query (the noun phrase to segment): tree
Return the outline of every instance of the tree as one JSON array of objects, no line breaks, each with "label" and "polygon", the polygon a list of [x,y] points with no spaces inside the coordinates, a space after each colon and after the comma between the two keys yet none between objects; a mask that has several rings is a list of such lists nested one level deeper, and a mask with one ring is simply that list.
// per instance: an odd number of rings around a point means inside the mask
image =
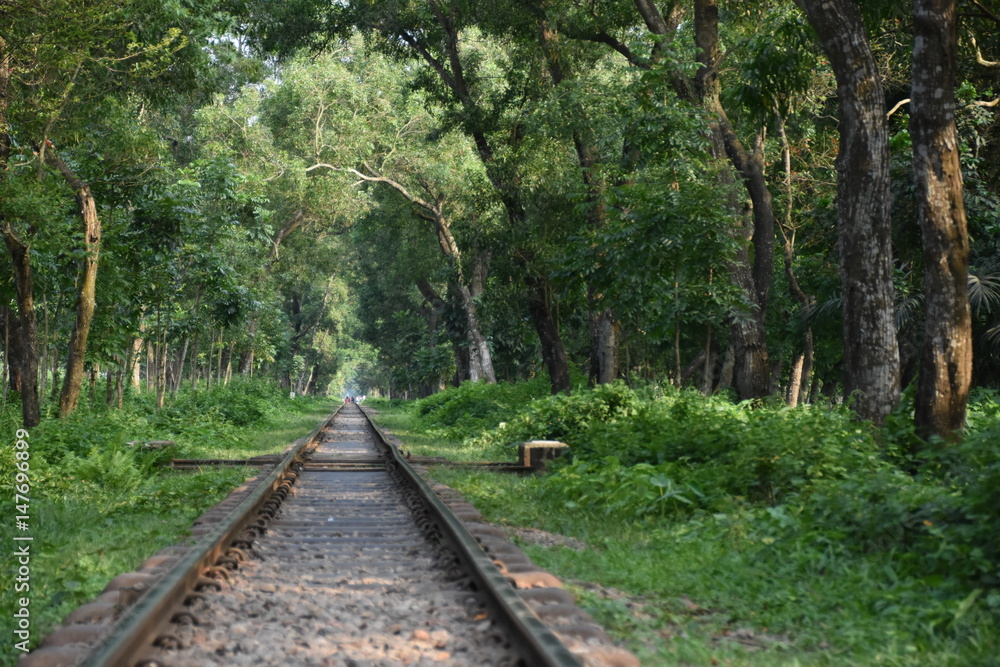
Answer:
[{"label": "tree", "polygon": [[[735,353],[734,386],[740,399],[759,398],[768,395],[770,388],[770,375],[765,320],[773,270],[774,239],[775,227],[770,193],[763,178],[763,164],[759,154],[749,155],[736,135],[721,104],[718,71],[719,62],[718,5],[717,0],[695,0],[695,39],[700,67],[695,79],[695,89],[703,105],[713,115],[710,124],[717,158],[725,151],[734,166],[742,175],[752,202],[754,223],[752,229],[745,232],[754,245],[754,257],[751,261],[747,244],[741,244],[734,259],[728,263],[734,281],[746,295],[749,308],[735,315],[730,331]],[[735,209],[732,214],[736,217],[740,215]]]},{"label": "tree", "polygon": [[[434,0],[412,5],[393,2],[371,6],[364,3],[351,3],[352,23],[371,37],[386,52],[423,62],[435,79],[423,78],[428,91],[448,107],[454,123],[471,139],[491,185],[505,210],[511,236],[515,239],[511,254],[522,263],[521,275],[527,290],[528,311],[539,339],[543,359],[548,369],[553,393],[569,390],[569,364],[553,308],[554,299],[547,273],[538,266],[537,249],[531,246],[532,228],[521,184],[523,178],[517,158],[525,135],[515,105],[524,101],[522,96],[511,96],[503,86],[488,87],[489,78],[482,71],[490,62],[474,42],[466,40],[466,29],[473,31],[475,18],[471,8],[460,2],[442,4]],[[492,48],[491,56],[500,58],[499,48]],[[508,69],[504,78],[510,81],[514,73]]]},{"label": "tree", "polygon": [[899,359],[893,303],[888,139],[884,96],[880,74],[870,48],[866,29],[852,0],[798,0],[816,33],[836,75],[840,124],[840,150],[837,158],[838,186],[838,231],[842,296],[845,393],[853,397],[853,407],[860,417],[881,423],[899,401]]},{"label": "tree", "polygon": [[[282,82],[264,104],[278,140],[304,162],[314,184],[326,177],[335,179],[334,187],[345,187],[348,175],[359,184],[377,185],[408,201],[415,216],[429,224],[449,274],[449,291],[455,294],[464,317],[462,348],[468,356],[469,380],[496,382],[490,349],[476,313],[475,299],[481,296],[483,288],[477,261],[471,261],[462,250],[452,221],[461,221],[460,225],[473,226],[478,219],[489,218],[493,200],[482,201],[471,195],[476,182],[483,179],[483,170],[463,133],[442,129],[439,106],[412,89],[413,81],[404,71],[394,71],[384,55],[363,55],[360,43],[347,43],[336,56],[294,61],[287,66]],[[378,197],[362,196],[369,204],[380,205]],[[345,191],[336,196],[349,199],[352,195]]]},{"label": "tree", "polygon": [[[94,114],[102,99],[126,97],[122,89],[156,78],[172,63],[174,54],[188,45],[179,28],[169,25],[172,10],[150,10],[137,4],[122,8],[119,3],[103,0],[84,6],[64,0],[17,0],[4,7],[5,21],[0,31],[0,86],[3,90],[0,130],[5,137],[4,177],[9,180],[15,171],[25,172],[32,164],[39,180],[43,180],[46,165],[58,171],[75,196],[84,232],[84,258],[79,285],[77,317],[67,358],[65,380],[60,399],[60,415],[65,416],[75,408],[82,380],[90,324],[93,317],[101,227],[91,183],[78,173],[74,152],[96,135],[110,130],[99,113]],[[21,365],[29,376],[24,414],[27,422],[36,422],[37,400],[33,398],[38,358],[37,324],[33,324],[29,249],[37,228],[24,218],[5,214],[2,223],[3,237],[17,269],[19,313],[23,335]],[[16,144],[34,149],[13,171],[8,163],[13,132],[18,135]],[[199,48],[188,52],[193,61],[203,57]],[[97,153],[87,146],[75,156]]]},{"label": "tree", "polygon": [[955,98],[957,27],[955,0],[916,0],[913,11],[915,38],[912,62],[911,125],[914,176],[916,182],[919,217],[923,240],[925,331],[915,403],[915,422],[919,434],[926,438],[934,435],[949,442],[959,438],[963,428],[972,374],[971,315],[968,294],[968,269],[969,243],[964,203],[959,147],[955,121]]},{"label": "tree", "polygon": [[[759,150],[748,151],[734,129],[721,102],[718,68],[721,57],[719,47],[719,9],[716,0],[700,0],[694,3],[694,42],[700,68],[692,81],[670,52],[684,48],[677,45],[688,10],[682,3],[670,3],[662,10],[648,0],[603,5],[555,4],[548,6],[552,23],[572,39],[603,44],[623,56],[634,66],[657,73],[656,83],[641,91],[639,96],[660,95],[656,88],[668,85],[682,102],[699,105],[707,111],[716,159],[727,158],[741,179],[751,202],[752,227],[745,222],[742,207],[735,203],[731,212],[733,237],[744,245],[727,264],[731,279],[744,291],[743,307],[738,309],[731,320],[730,342],[735,352],[734,386],[742,399],[759,398],[769,393],[769,369],[765,323],[773,273],[775,224],[771,196],[764,175],[763,159]],[[628,37],[639,19],[653,37],[645,52]],[[637,151],[631,141],[626,147],[626,153]],[[631,161],[642,161],[647,156],[633,155]],[[723,181],[731,180],[727,175],[721,174]]]},{"label": "tree", "polygon": [[97,272],[102,228],[94,197],[89,186],[62,160],[55,153],[54,148],[50,146],[46,152],[46,160],[59,170],[75,194],[80,217],[82,223],[85,255],[79,281],[76,320],[71,334],[63,386],[60,396],[59,415],[66,418],[76,408],[82,383],[87,342],[95,306]]}]

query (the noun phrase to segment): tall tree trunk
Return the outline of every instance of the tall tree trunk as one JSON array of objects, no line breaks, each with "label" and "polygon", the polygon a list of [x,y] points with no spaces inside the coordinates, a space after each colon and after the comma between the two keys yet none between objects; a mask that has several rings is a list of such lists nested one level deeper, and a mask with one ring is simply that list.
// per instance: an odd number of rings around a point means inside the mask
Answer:
[{"label": "tall tree trunk", "polygon": [[123,406],[124,380],[124,372],[120,370],[116,372],[115,387],[116,404],[119,411],[124,407]]},{"label": "tall tree trunk", "polygon": [[105,403],[108,407],[112,407],[113,395],[113,377],[114,373],[109,369],[106,373],[106,386]]},{"label": "tall tree trunk", "polygon": [[775,360],[773,358],[770,376],[770,386],[769,391],[770,395],[777,395],[780,389],[780,383],[784,366],[784,357],[778,356]]},{"label": "tall tree trunk", "polygon": [[235,343],[231,341],[227,349],[225,369],[225,373],[223,382],[224,386],[228,386],[230,384],[232,377],[232,361]]},{"label": "tall tree trunk", "polygon": [[549,303],[547,281],[535,276],[527,278],[529,292],[528,297],[529,312],[539,338],[543,360],[549,373],[552,394],[570,391],[570,383],[568,359],[556,324],[552,316]]},{"label": "tall tree trunk", "polygon": [[198,319],[200,308],[201,285],[198,285],[196,289],[193,317],[195,323],[195,327],[192,356],[191,361],[191,391],[195,392],[197,387],[199,342],[199,337],[200,329],[198,326]]},{"label": "tall tree trunk", "polygon": [[706,324],[705,345],[705,355],[701,388],[702,393],[707,396],[711,394],[713,386],[713,368],[712,339],[712,324],[710,322]]},{"label": "tall tree trunk", "polygon": [[158,327],[159,331],[157,345],[156,356],[157,360],[156,367],[157,371],[155,381],[156,403],[157,410],[164,408],[167,377],[168,355],[166,331],[166,326],[160,326],[158,321]]},{"label": "tall tree trunk", "polygon": [[43,294],[43,304],[44,320],[43,329],[39,345],[40,349],[40,361],[39,366],[41,370],[39,384],[39,396],[44,398],[47,385],[48,370],[49,332],[49,316],[46,297]]},{"label": "tall tree trunk", "polygon": [[[734,354],[733,385],[740,401],[768,396],[770,385],[770,365],[768,358],[765,316],[773,266],[773,240],[774,228],[770,194],[763,182],[763,169],[759,159],[748,156],[732,129],[720,102],[720,88],[717,76],[717,67],[719,59],[718,0],[695,0],[695,41],[700,67],[696,75],[695,87],[703,105],[715,116],[710,125],[712,136],[712,150],[716,157],[728,155],[732,163],[742,174],[753,204],[754,225],[752,230],[744,229],[746,223],[740,222],[734,234],[740,241],[740,247],[728,266],[730,273],[750,304],[750,309],[735,316],[730,327],[730,346]],[[755,260],[751,263],[748,242],[753,239]],[[734,217],[741,221],[743,217],[734,211]]]},{"label": "tall tree trunk", "polygon": [[911,127],[919,219],[923,237],[925,309],[925,333],[921,356],[915,407],[915,420],[918,434],[925,438],[937,436],[947,441],[957,441],[963,432],[972,372],[971,316],[968,295],[968,262],[969,246],[958,141],[955,123],[955,57],[957,41],[956,0],[914,0],[915,41],[912,60]]},{"label": "tall tree trunk", "polygon": [[309,380],[304,387],[304,393],[307,395],[314,395],[316,394],[318,379],[320,377],[319,368],[319,362],[313,365]]},{"label": "tall tree trunk", "polygon": [[196,329],[194,336],[193,347],[190,365],[190,375],[191,393],[197,391],[197,387],[199,364],[199,331]]},{"label": "tall tree trunk", "polygon": [[60,387],[60,379],[61,377],[59,369],[58,355],[54,353],[52,356],[52,386],[51,390],[50,401],[54,402],[58,400],[58,394]]},{"label": "tall tree trunk", "polygon": [[83,227],[85,256],[78,286],[76,319],[70,337],[65,376],[59,402],[59,416],[65,418],[74,411],[78,403],[83,375],[88,336],[95,308],[96,282],[101,236],[102,232],[95,201],[88,184],[81,180],[50,148],[45,153],[47,161],[57,168],[69,185],[75,192],[80,216]]},{"label": "tall tree trunk", "polygon": [[155,378],[158,377],[155,348],[154,340],[147,338],[145,342],[146,362],[146,392],[155,391]]},{"label": "tall tree trunk", "polygon": [[852,407],[860,417],[880,423],[899,402],[899,355],[894,317],[893,298],[888,140],[885,101],[881,80],[862,20],[851,0],[798,0],[817,33],[835,74],[838,86],[840,129],[840,146],[837,159],[838,181],[838,225],[843,312],[845,395],[853,398]]},{"label": "tall tree trunk", "polygon": [[621,326],[612,309],[594,310],[599,307],[601,298],[587,299],[590,306],[589,320],[591,351],[591,360],[590,371],[591,383],[603,384],[612,382],[617,379],[620,372],[620,350]]},{"label": "tall tree trunk", "polygon": [[732,340],[727,347],[723,359],[722,366],[720,372],[720,380],[715,390],[720,390],[730,388],[733,382],[734,370],[736,354],[735,355],[734,344]]},{"label": "tall tree trunk", "polygon": [[18,310],[17,334],[14,340],[11,370],[11,388],[19,392],[22,405],[22,420],[25,428],[32,428],[40,423],[40,412],[38,388],[38,356],[39,344],[36,314],[33,299],[33,274],[30,262],[29,247],[20,240],[8,222],[0,218],[0,230],[10,253],[13,266]]},{"label": "tall tree trunk", "polygon": [[[814,296],[805,294],[798,282],[794,269],[794,250],[795,230],[793,226],[793,217],[794,193],[792,181],[791,152],[785,129],[784,118],[778,118],[778,133],[780,141],[785,174],[786,206],[784,223],[779,225],[783,240],[783,249],[784,269],[790,292],[802,310],[810,306],[815,302]],[[799,404],[808,402],[808,391],[815,354],[812,329],[808,326],[803,335],[803,351],[795,358],[789,392],[786,399],[790,407],[795,407]]]},{"label": "tall tree trunk", "polygon": [[227,347],[222,340],[222,335],[220,332],[220,348],[217,360],[217,367],[216,384],[221,385],[225,384],[225,374],[223,359],[226,355]]},{"label": "tall tree trunk", "polygon": [[[730,348],[733,354],[732,365],[732,385],[739,399],[744,400],[764,397],[768,394],[770,386],[770,366],[767,349],[765,328],[761,313],[757,309],[744,310],[733,318],[729,328]],[[738,252],[736,261],[730,263],[729,269],[737,284],[746,294],[748,289],[752,289],[752,279],[746,259],[746,249],[742,249]]]},{"label": "tall tree trunk", "polygon": [[805,353],[798,353],[794,358],[790,372],[789,383],[785,398],[787,405],[793,408],[797,406],[799,402],[803,376],[803,369],[805,358]]},{"label": "tall tree trunk", "polygon": [[[619,370],[619,325],[610,306],[606,304],[600,291],[593,285],[588,285],[587,297],[590,340],[590,362],[589,385],[608,383],[617,378]],[[600,171],[601,157],[595,142],[591,139],[589,129],[573,129],[573,140],[580,171],[580,176],[587,193],[587,225],[594,230],[603,229],[606,221],[606,209],[604,201],[605,181]],[[551,28],[547,19],[540,20],[539,40],[553,84],[558,87],[565,79],[572,78],[573,73],[559,53],[559,33]],[[588,119],[581,118],[585,126]]]},{"label": "tall tree trunk", "polygon": [[487,341],[480,331],[473,298],[468,287],[462,284],[458,284],[457,289],[461,306],[465,314],[469,342],[470,364],[470,378],[473,382],[484,381],[490,384],[497,383],[493,367],[491,355]]},{"label": "tall tree trunk", "polygon": [[9,307],[4,303],[1,313],[2,317],[4,334],[3,347],[3,360],[2,375],[0,375],[0,386],[2,386],[2,401],[5,406],[8,394],[9,366],[11,353],[10,346],[10,334],[9,327],[11,315]]},{"label": "tall tree trunk", "polygon": [[[30,261],[29,246],[16,233],[10,221],[0,213],[0,231],[11,257],[18,310],[16,356],[12,356],[9,368],[15,371],[10,380],[18,379],[16,388],[20,395],[22,406],[22,421],[25,428],[35,427],[40,421],[40,412],[38,388],[39,345],[36,314],[33,299],[33,276]],[[11,138],[8,132],[10,125],[7,117],[9,84],[12,71],[12,60],[5,40],[0,36],[0,180],[6,181],[11,147]]]},{"label": "tall tree trunk", "polygon": [[[141,389],[140,360],[143,344],[143,338],[137,337],[132,339],[126,352],[127,356],[125,375],[129,380],[131,387],[137,392]],[[144,329],[141,326],[140,335]]]},{"label": "tall tree trunk", "polygon": [[8,320],[10,333],[8,353],[9,353],[7,374],[8,376],[8,390],[20,393],[22,385],[22,377],[21,366],[23,354],[23,347],[24,341],[20,331],[20,317],[14,312],[8,310],[9,318]]},{"label": "tall tree trunk", "polygon": [[210,390],[212,388],[213,380],[213,373],[214,367],[213,358],[215,351],[215,328],[211,326],[209,334],[209,345],[207,350],[204,370],[204,374],[206,379],[206,390]]}]

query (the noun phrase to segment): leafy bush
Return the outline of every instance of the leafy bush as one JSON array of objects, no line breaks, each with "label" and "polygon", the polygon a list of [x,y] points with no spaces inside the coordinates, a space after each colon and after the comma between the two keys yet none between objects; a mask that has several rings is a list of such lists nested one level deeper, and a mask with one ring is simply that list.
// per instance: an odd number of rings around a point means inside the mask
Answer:
[{"label": "leafy bush", "polygon": [[63,459],[62,466],[64,473],[76,478],[80,481],[89,483],[101,488],[106,492],[125,494],[133,492],[144,480],[145,476],[136,462],[132,452],[116,447],[110,447],[102,449],[93,449],[86,458],[70,454]]},{"label": "leafy bush", "polygon": [[463,438],[493,427],[532,401],[548,394],[549,386],[546,378],[539,377],[529,382],[512,384],[502,382],[493,384],[466,382],[459,387],[447,389],[415,402],[413,410],[425,426],[444,428],[450,437]]},{"label": "leafy bush", "polygon": [[238,427],[245,427],[267,422],[283,409],[296,404],[287,397],[286,392],[267,381],[239,378],[227,386],[216,385],[212,389],[180,394],[174,404],[169,409],[168,416],[203,414],[211,415],[219,421]]},{"label": "leafy bush", "polygon": [[693,462],[710,461],[738,446],[743,428],[748,420],[748,413],[722,398],[706,398],[694,391],[669,390],[666,395],[658,399],[632,403],[629,419],[593,421],[585,434],[571,443],[575,455],[586,458],[619,457],[625,465],[682,460]]},{"label": "leafy bush", "polygon": [[[959,577],[986,588],[1000,588],[1000,534],[996,529],[1000,516],[1000,424],[994,424],[992,429],[984,428],[966,438],[962,444],[941,454],[950,492],[945,498],[931,507],[928,531],[930,535],[928,560],[933,563],[935,572]],[[1000,599],[998,599],[995,611],[1000,613]]]},{"label": "leafy bush", "polygon": [[631,402],[629,419],[595,419],[570,442],[576,459],[586,461],[604,461],[611,457],[625,466],[660,466],[673,463],[673,477],[696,488],[712,489],[711,493],[699,495],[710,509],[721,494],[773,504],[821,479],[836,479],[884,465],[873,433],[854,420],[849,411],[805,407],[794,409],[757,407],[731,403],[716,397],[706,398],[693,391],[672,391],[660,399]]},{"label": "leafy bush", "polygon": [[679,471],[674,464],[665,463],[655,466],[645,463],[624,467],[616,457],[608,456],[601,460],[577,460],[561,469],[548,488],[561,495],[567,508],[573,510],[581,507],[632,520],[640,520],[656,517],[662,518],[690,508],[705,495],[693,483],[679,483],[675,481]]},{"label": "leafy bush", "polygon": [[595,424],[613,422],[633,415],[639,402],[637,395],[620,381],[599,386],[589,390],[577,390],[572,395],[558,394],[535,400],[519,414],[492,431],[484,433],[476,440],[485,447],[509,446],[525,441],[538,439],[561,440],[573,445]]}]

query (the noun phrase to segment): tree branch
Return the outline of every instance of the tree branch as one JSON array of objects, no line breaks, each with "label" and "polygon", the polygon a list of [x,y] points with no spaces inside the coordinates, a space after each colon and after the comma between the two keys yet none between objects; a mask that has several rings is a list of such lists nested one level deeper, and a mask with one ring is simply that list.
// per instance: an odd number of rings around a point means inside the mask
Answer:
[{"label": "tree branch", "polygon": [[299,208],[285,224],[275,237],[272,243],[272,247],[269,253],[271,262],[277,261],[279,247],[283,240],[302,224],[305,218],[303,211]]},{"label": "tree branch", "polygon": [[363,166],[370,171],[371,175],[362,172],[353,168],[349,168],[342,170],[353,174],[365,181],[383,183],[388,185],[396,190],[412,203],[426,210],[432,215],[436,216],[440,214],[438,207],[411,193],[405,186],[394,180],[379,174],[367,164]]},{"label": "tree branch", "polygon": [[971,2],[983,12],[985,16],[990,19],[999,24],[1000,24],[1000,16],[999,16],[986,8],[977,0],[971,0]]},{"label": "tree branch", "polygon": [[887,118],[897,111],[901,106],[910,102],[910,97],[905,99],[901,100],[895,104],[893,108],[888,111],[886,115]]},{"label": "tree branch", "polygon": [[598,29],[593,32],[580,31],[560,25],[559,30],[569,38],[601,44],[605,44],[626,58],[629,63],[634,66],[643,69],[650,69],[651,65],[648,61],[638,56],[630,50],[628,46],[602,29]]},{"label": "tree branch", "polygon": [[970,42],[975,50],[976,62],[980,65],[989,68],[1000,68],[1000,62],[990,61],[985,60],[979,48],[974,36],[970,35]]}]

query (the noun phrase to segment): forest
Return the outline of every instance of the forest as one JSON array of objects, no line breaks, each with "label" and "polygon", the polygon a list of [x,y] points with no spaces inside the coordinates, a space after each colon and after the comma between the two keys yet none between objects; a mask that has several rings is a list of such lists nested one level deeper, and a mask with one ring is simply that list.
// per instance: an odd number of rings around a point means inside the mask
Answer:
[{"label": "forest", "polygon": [[2,50],[2,175],[4,395],[20,398],[25,426],[36,425],[45,409],[65,418],[99,383],[106,402],[120,402],[127,389],[156,391],[159,406],[181,386],[225,382],[233,373],[272,377],[291,391],[423,396],[461,381],[511,381],[548,373],[553,393],[568,390],[570,366],[584,368],[592,385],[618,379],[731,391],[737,400],[847,401],[862,418],[879,424],[913,386],[921,435],[953,441],[960,434],[970,387],[996,385],[1000,280],[997,245],[996,13],[976,0],[942,13],[930,2],[925,20],[899,2],[754,4],[616,2],[488,3],[252,3],[44,3],[5,2]]},{"label": "forest", "polygon": [[[550,483],[559,507],[582,511],[588,502],[617,517],[725,515],[834,542],[843,533],[871,560],[871,545],[889,533],[894,571],[938,590],[939,607],[910,624],[952,630],[974,606],[985,628],[999,611],[995,486],[1000,470],[1000,266],[1000,7],[995,0],[543,0],[287,0],[1,0],[0,16],[0,341],[3,436],[27,429],[57,491],[60,466],[132,466],[98,434],[122,443],[139,422],[152,433],[215,433],[216,424],[184,425],[181,414],[211,414],[227,435],[280,409],[297,414],[329,398],[367,394],[402,430],[439,435],[480,456],[506,457],[515,439],[564,438],[579,456]],[[2,485],[12,484],[14,463],[4,458]]]}]

